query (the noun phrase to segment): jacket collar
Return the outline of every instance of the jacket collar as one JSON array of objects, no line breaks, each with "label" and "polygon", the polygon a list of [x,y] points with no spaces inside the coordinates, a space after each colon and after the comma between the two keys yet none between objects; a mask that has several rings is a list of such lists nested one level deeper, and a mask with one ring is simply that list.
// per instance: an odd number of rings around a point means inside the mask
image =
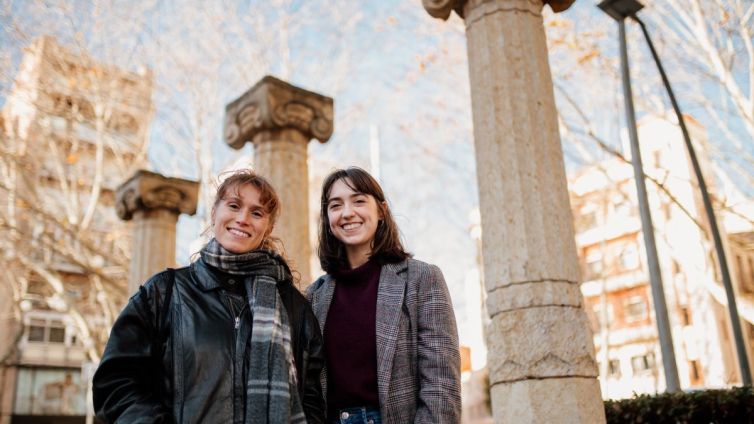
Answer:
[{"label": "jacket collar", "polygon": [[[379,400],[382,405],[386,402],[389,389],[393,359],[398,336],[398,327],[405,295],[405,291],[408,280],[408,259],[397,263],[389,263],[381,266],[376,309],[376,329],[378,389]],[[309,291],[310,302],[323,334],[327,316],[335,290],[336,281],[330,274],[326,274],[313,283]],[[322,382],[325,395],[327,390],[327,383],[323,373]]]},{"label": "jacket collar", "polygon": [[[322,332],[324,332],[325,323],[334,293],[336,282],[333,276],[329,274],[325,274],[312,284],[308,292],[313,311],[319,322]],[[406,272],[408,268],[408,259],[397,263],[391,263],[385,264],[381,267],[378,292],[378,305],[380,300],[380,294],[384,292],[391,292],[395,287],[395,282],[406,278]],[[378,306],[377,313],[377,321],[380,322],[380,310]]]},{"label": "jacket collar", "polygon": [[313,313],[317,318],[320,328],[321,333],[324,334],[325,323],[332,299],[334,294],[335,286],[335,280],[330,274],[326,274],[313,283],[311,288],[309,290],[310,295],[309,300],[312,306]]},{"label": "jacket collar", "polygon": [[[190,267],[192,277],[196,285],[204,292],[225,288],[220,281],[221,279],[220,271],[217,271],[200,258],[192,263]],[[278,290],[282,290],[281,295],[292,287],[293,287],[293,282],[286,280],[277,282]],[[237,276],[230,276],[234,279],[236,279],[236,284],[243,284],[244,277],[239,275]],[[228,279],[225,280],[227,283]]]},{"label": "jacket collar", "polygon": [[192,263],[190,267],[194,282],[201,290],[205,292],[222,288],[221,284],[219,283],[218,278],[214,271],[200,258]]}]

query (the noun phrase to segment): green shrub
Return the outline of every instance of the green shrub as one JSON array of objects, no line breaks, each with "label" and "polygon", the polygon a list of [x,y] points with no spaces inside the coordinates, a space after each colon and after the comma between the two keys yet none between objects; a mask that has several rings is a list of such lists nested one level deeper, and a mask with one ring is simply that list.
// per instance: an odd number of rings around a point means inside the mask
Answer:
[{"label": "green shrub", "polygon": [[636,395],[630,399],[604,401],[607,423],[676,423],[680,424],[713,423],[754,423],[754,389],[750,387],[740,387],[724,390],[708,390],[688,392],[668,393],[653,395]]}]

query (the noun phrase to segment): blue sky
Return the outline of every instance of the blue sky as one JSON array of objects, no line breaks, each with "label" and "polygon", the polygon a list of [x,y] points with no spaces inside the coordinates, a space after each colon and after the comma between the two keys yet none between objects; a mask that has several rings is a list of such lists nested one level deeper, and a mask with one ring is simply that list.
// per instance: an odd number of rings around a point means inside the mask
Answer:
[{"label": "blue sky", "polygon": [[[381,139],[381,179],[409,248],[418,258],[441,265],[451,286],[458,286],[475,260],[474,244],[468,235],[469,211],[477,205],[473,156],[469,92],[465,61],[465,41],[461,22],[456,18],[447,24],[433,19],[416,3],[393,1],[364,3],[298,2],[278,1],[276,10],[263,2],[239,3],[203,2],[145,2],[130,7],[127,1],[95,9],[87,1],[65,5],[11,2],[11,15],[2,15],[0,41],[3,51],[11,52],[10,62],[17,65],[24,42],[44,33],[56,35],[64,45],[87,49],[95,58],[133,70],[143,65],[155,71],[154,114],[150,136],[150,168],[164,174],[194,179],[200,176],[192,141],[200,139],[203,155],[212,157],[211,168],[215,174],[241,155],[251,153],[249,145],[239,152],[228,148],[221,139],[224,107],[266,74],[286,75],[289,82],[335,98],[335,132],[328,144],[310,143],[310,169],[320,177],[335,166],[369,166],[369,128],[377,128]],[[178,231],[178,261],[188,261],[188,244],[203,229],[200,218],[181,218]],[[3,98],[14,74],[12,65],[3,77]],[[282,39],[280,15],[288,17],[286,39]],[[12,24],[21,27],[22,36],[8,29]]]},{"label": "blue sky", "polygon": [[[154,114],[150,136],[150,168],[167,175],[196,179],[201,175],[194,142],[214,175],[241,155],[251,154],[250,146],[238,151],[228,148],[222,140],[223,107],[268,73],[335,99],[335,132],[328,144],[310,143],[310,170],[319,178],[335,166],[369,166],[369,128],[378,128],[381,145],[381,179],[409,248],[420,259],[438,264],[445,273],[458,307],[463,308],[462,286],[466,274],[475,264],[476,248],[468,233],[470,225],[469,213],[478,206],[465,41],[463,22],[454,14],[447,23],[429,17],[419,1],[339,2],[289,0],[237,2],[119,1],[93,4],[89,1],[53,2],[5,1],[0,14],[0,62],[3,72],[0,82],[0,105],[4,100],[24,45],[37,35],[52,34],[72,48],[86,50],[102,61],[133,70],[145,65],[155,73]],[[581,0],[559,17],[571,27],[547,26],[548,38],[574,39],[550,50],[555,83],[585,111],[600,137],[618,147],[624,123],[617,63],[617,26],[589,1]],[[643,100],[661,99],[653,104],[668,105],[636,26],[629,26],[633,76],[645,82],[635,85],[635,95]],[[180,218],[178,260],[185,263],[190,255],[188,245],[201,231],[206,209],[200,205],[198,218]],[[694,88],[677,66],[679,58],[668,55],[668,66],[683,106],[689,113],[698,110],[684,93],[711,88]],[[563,139],[566,162],[571,170],[585,163],[573,148],[576,136],[599,158],[606,156],[584,137],[568,133]],[[564,118],[578,122],[560,91],[555,92]],[[599,48],[601,57],[582,62],[581,49]],[[637,104],[639,116],[651,111]],[[667,45],[662,45],[661,55],[669,53]]]}]

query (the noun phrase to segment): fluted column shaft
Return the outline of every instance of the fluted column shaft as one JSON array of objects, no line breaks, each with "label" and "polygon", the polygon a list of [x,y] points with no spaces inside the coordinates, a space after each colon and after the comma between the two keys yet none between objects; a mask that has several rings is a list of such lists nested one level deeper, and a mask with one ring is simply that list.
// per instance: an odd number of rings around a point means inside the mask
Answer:
[{"label": "fluted column shaft", "polygon": [[269,179],[276,190],[283,206],[280,216],[272,234],[282,240],[293,269],[299,272],[302,286],[311,283],[311,275],[309,261],[312,254],[312,248],[309,237],[308,156],[307,152],[308,140],[301,132],[293,129],[262,132],[254,137],[253,143],[255,147],[254,165],[257,171]]},{"label": "fluted column shaft", "polygon": [[129,271],[129,293],[135,293],[139,286],[145,282],[153,275],[169,267],[175,267],[176,231],[176,226],[179,214],[167,209],[148,209],[136,211],[133,215],[133,220],[131,229],[133,246],[132,255]]},{"label": "fluted column shaft", "polygon": [[[592,337],[579,290],[579,270],[562,153],[542,16],[543,0],[471,0],[449,2],[465,18],[470,75],[474,131],[482,229],[482,243],[485,279],[491,323],[488,333],[488,359],[493,415],[496,423],[541,422],[597,423],[605,420],[597,374]],[[425,6],[434,16],[445,17],[438,7],[441,2],[425,0]]]}]

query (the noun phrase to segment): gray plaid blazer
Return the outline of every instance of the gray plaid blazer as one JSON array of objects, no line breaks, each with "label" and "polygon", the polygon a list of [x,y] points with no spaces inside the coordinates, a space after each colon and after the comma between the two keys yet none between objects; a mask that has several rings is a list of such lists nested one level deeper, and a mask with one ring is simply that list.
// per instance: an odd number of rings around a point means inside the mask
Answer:
[{"label": "gray plaid blazer", "polygon": [[[384,424],[424,423],[429,424],[457,424],[461,419],[460,358],[456,322],[448,290],[440,268],[411,258],[402,262],[382,265],[377,298],[376,321],[377,369],[381,417]],[[310,285],[306,293],[323,332],[336,282],[330,275],[325,275]],[[322,369],[321,380],[325,397],[327,392],[326,369]]]}]

